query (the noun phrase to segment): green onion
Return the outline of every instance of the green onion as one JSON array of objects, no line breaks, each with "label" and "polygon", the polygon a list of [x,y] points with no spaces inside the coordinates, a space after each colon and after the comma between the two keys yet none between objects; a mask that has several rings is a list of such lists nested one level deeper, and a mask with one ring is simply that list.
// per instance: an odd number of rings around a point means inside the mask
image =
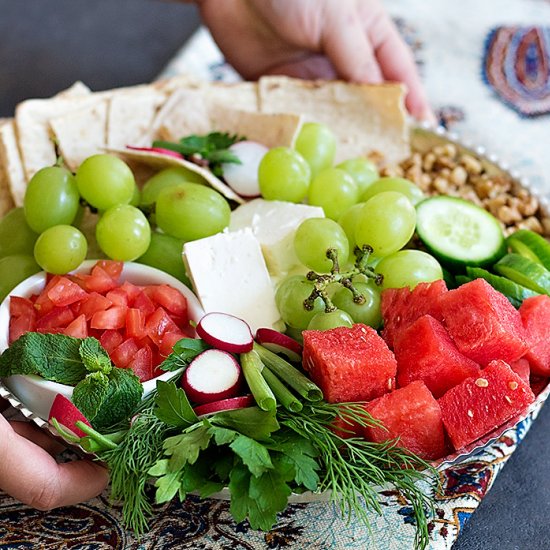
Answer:
[{"label": "green onion", "polygon": [[258,354],[254,350],[240,355],[241,364],[245,378],[259,408],[265,411],[270,411],[276,409],[276,398],[262,374],[264,366]]},{"label": "green onion", "polygon": [[[79,420],[75,422],[75,426],[87,434],[88,437],[94,441],[97,445],[96,451],[102,449],[100,450],[115,449],[118,444],[98,432],[82,421]],[[96,445],[93,445],[95,449]]]},{"label": "green onion", "polygon": [[322,390],[306,376],[284,359],[255,342],[254,348],[264,365],[299,394],[309,401],[315,402],[320,401],[323,397]]},{"label": "green onion", "polygon": [[303,406],[302,404],[286,387],[269,369],[265,368],[262,372],[262,374],[275,396],[278,402],[289,411],[294,412],[298,412],[302,410]]}]

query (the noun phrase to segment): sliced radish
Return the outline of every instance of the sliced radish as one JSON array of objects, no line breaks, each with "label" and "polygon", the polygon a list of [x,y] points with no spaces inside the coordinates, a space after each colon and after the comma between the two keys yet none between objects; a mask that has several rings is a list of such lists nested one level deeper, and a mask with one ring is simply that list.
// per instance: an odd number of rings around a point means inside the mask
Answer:
[{"label": "sliced radish", "polygon": [[240,141],[230,146],[229,149],[241,162],[241,164],[231,163],[225,163],[222,165],[223,173],[223,177],[227,184],[237,193],[243,197],[250,198],[260,196],[260,190],[258,180],[258,167],[263,157],[268,151],[267,147],[259,143],[251,141]]},{"label": "sliced radish", "polygon": [[233,397],[238,394],[242,378],[240,365],[230,353],[215,349],[210,349],[200,353],[189,365],[182,376],[182,387],[191,401],[203,404]]},{"label": "sliced radish", "polygon": [[181,154],[175,151],[168,149],[157,147],[140,147],[127,145],[126,148],[132,150],[146,152],[158,153],[180,159],[184,158]]},{"label": "sliced radish", "polygon": [[253,346],[253,338],[251,330],[249,326],[244,320],[229,314],[217,312],[211,312],[202,317],[196,328],[197,335],[210,345],[218,349],[232,353],[245,353],[251,350]]},{"label": "sliced radish", "polygon": [[286,356],[290,361],[297,362],[301,360],[303,348],[301,344],[292,338],[278,331],[268,328],[259,328],[256,333],[256,341],[266,348],[275,353],[280,353]]},{"label": "sliced radish", "polygon": [[256,405],[254,397],[250,394],[247,395],[230,398],[217,401],[195,407],[194,411],[198,417],[213,414],[218,412],[235,410],[254,406]]},{"label": "sliced radish", "polygon": [[92,428],[90,423],[82,413],[71,401],[61,394],[57,394],[53,402],[49,413],[48,420],[55,418],[59,424],[79,437],[84,437],[88,435],[75,425],[77,421],[81,421]]}]

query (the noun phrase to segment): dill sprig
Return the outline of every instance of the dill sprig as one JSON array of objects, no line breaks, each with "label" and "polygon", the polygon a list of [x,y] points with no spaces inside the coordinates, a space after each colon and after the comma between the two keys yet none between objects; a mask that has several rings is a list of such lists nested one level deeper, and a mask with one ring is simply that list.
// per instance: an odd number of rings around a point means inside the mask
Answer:
[{"label": "dill sprig", "polygon": [[394,486],[411,504],[416,524],[415,547],[422,549],[429,544],[428,518],[433,512],[433,503],[430,498],[416,483],[422,480],[435,480],[435,470],[431,465],[412,453],[398,446],[398,440],[375,443],[356,437],[347,438],[339,436],[336,429],[326,429],[339,417],[348,425],[380,426],[379,422],[371,418],[360,403],[329,404],[325,403],[306,403],[300,412],[291,413],[281,408],[277,411],[280,423],[308,440],[319,453],[318,459],[323,470],[318,491],[331,491],[331,499],[339,505],[343,517],[350,521],[353,515],[365,523],[370,530],[368,511],[382,512],[377,489],[388,483]]},{"label": "dill sprig", "polygon": [[123,516],[125,524],[139,536],[147,531],[148,525],[148,520],[152,515],[152,506],[145,490],[147,482],[150,477],[148,471],[163,455],[163,443],[170,427],[156,417],[150,409],[144,408],[134,419],[125,437],[115,448],[101,453],[99,458],[106,462],[110,470],[112,491],[111,495],[113,499],[120,499],[123,503]]}]

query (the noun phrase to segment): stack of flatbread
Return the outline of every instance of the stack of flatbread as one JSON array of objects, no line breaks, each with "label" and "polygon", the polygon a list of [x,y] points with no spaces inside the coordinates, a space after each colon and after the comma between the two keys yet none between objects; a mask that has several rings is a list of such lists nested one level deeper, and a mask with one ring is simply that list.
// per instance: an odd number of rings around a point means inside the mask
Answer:
[{"label": "stack of flatbread", "polygon": [[84,84],[79,83],[51,98],[26,100],[17,106],[14,119],[0,119],[0,216],[23,202],[27,182],[41,168],[55,164],[59,155],[73,172],[87,156],[108,150],[132,162],[145,164],[155,170],[171,165],[183,165],[202,175],[206,182],[230,199],[241,202],[240,197],[207,170],[195,164],[165,155],[125,149],[127,145],[147,147],[156,139],[176,141],[187,135],[202,135],[212,131],[229,132],[269,146],[292,145],[304,121],[325,122],[337,137],[336,161],[376,153],[382,156],[387,164],[395,164],[409,156],[409,135],[404,108],[404,89],[399,85],[363,85],[340,82],[309,82],[283,77],[263,77],[259,81],[231,84],[202,82],[188,76],[182,76],[150,84],[93,93]]}]

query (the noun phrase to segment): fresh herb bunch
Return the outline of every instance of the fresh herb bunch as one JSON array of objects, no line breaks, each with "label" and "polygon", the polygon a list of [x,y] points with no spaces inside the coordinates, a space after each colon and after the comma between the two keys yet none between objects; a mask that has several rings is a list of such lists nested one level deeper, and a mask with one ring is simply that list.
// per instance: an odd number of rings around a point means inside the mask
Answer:
[{"label": "fresh herb bunch", "polygon": [[232,135],[228,133],[213,132],[203,136],[192,135],[183,138],[177,143],[159,140],[153,142],[153,147],[157,147],[171,150],[180,153],[188,160],[200,165],[207,165],[214,175],[220,177],[223,175],[222,164],[227,163],[234,163],[239,164],[242,162],[228,148],[235,143],[244,139],[236,135]]}]

